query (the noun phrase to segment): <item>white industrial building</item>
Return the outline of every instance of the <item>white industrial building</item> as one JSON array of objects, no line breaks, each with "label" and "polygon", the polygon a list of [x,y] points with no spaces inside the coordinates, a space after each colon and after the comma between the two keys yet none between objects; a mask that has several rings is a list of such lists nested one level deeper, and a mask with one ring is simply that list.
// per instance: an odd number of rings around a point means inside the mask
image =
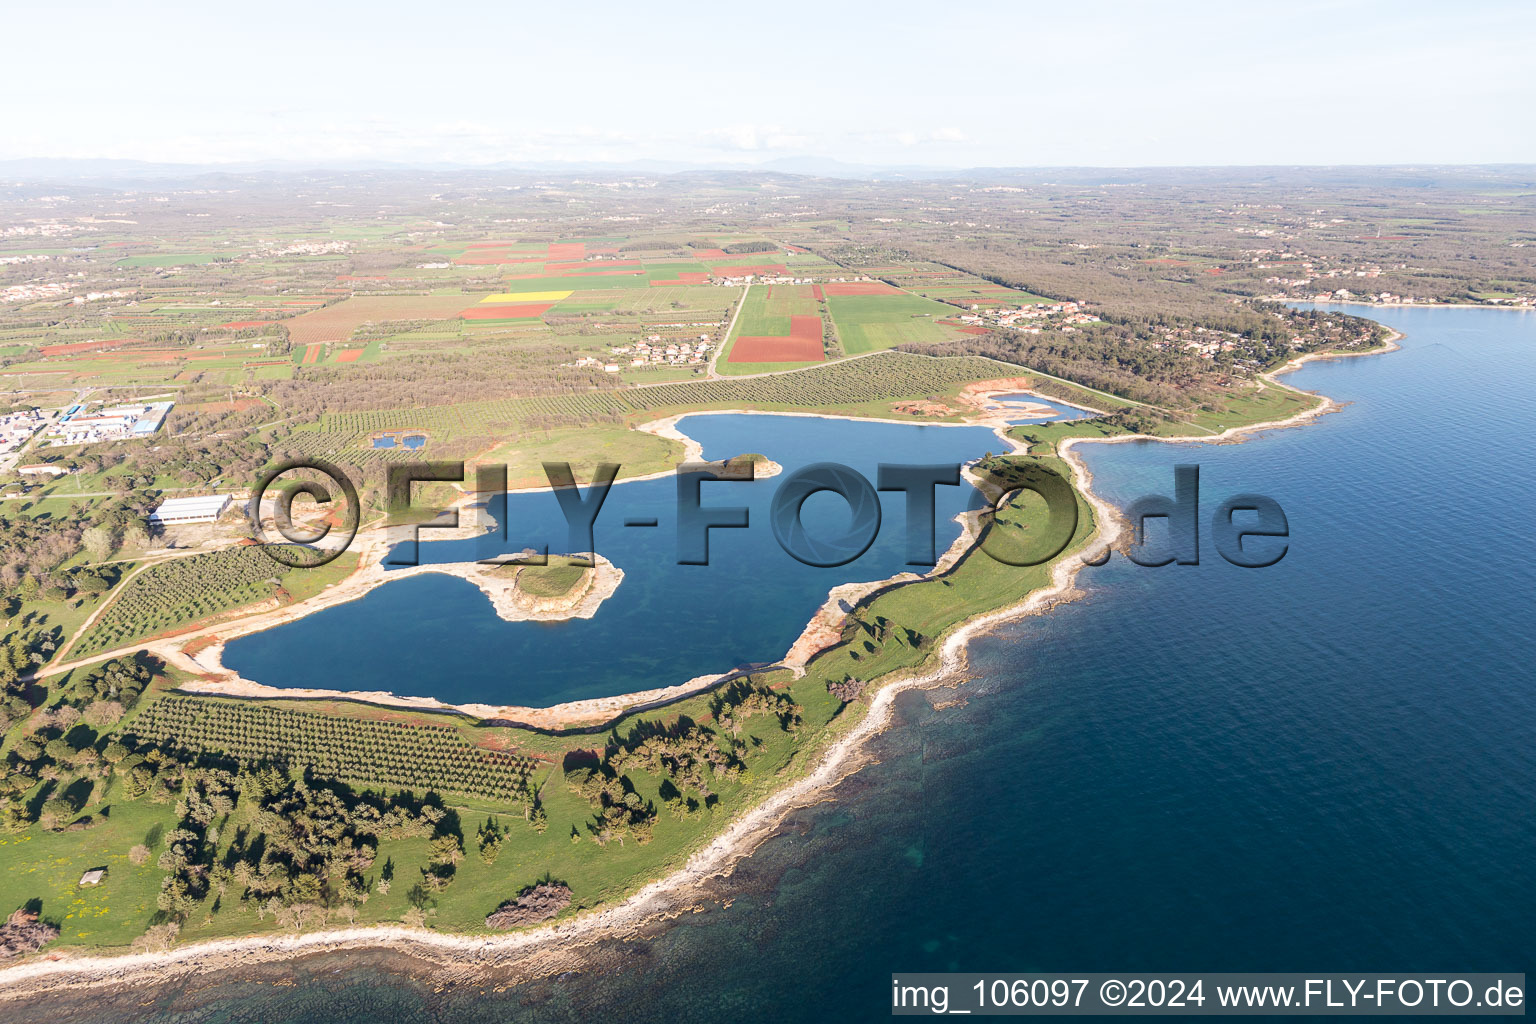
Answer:
[{"label": "white industrial building", "polygon": [[94,412],[88,411],[84,404],[77,404],[65,410],[57,423],[50,432],[56,445],[69,445],[95,443],[100,441],[147,437],[159,430],[174,403],[170,401],[138,403],[101,408]]},{"label": "white industrial building", "polygon": [[233,500],[227,495],[210,495],[206,496],[168,499],[152,511],[148,518],[150,524],[163,526],[196,523],[215,522],[230,506]]}]

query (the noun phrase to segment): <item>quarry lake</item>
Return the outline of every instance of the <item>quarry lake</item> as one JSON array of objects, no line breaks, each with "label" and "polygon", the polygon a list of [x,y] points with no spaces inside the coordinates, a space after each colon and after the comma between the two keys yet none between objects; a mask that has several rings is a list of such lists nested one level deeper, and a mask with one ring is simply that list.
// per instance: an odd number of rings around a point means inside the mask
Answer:
[{"label": "quarry lake", "polygon": [[[833,799],[797,811],[720,885],[720,897],[637,940],[596,950],[593,969],[522,984],[441,985],[416,961],[388,950],[326,953],[279,965],[185,976],[162,985],[53,996],[56,1019],[111,1021],[575,1021],[605,1018],[787,1022],[885,1019],[892,971],[1522,971],[1536,960],[1536,883],[1526,869],[1536,846],[1536,689],[1528,510],[1536,506],[1536,314],[1466,308],[1370,311],[1405,335],[1400,353],[1308,365],[1286,380],[1347,402],[1341,412],[1240,445],[1096,444],[1083,449],[1102,493],[1120,501],[1167,488],[1172,464],[1197,461],[1212,491],[1257,490],[1281,500],[1291,522],[1291,551],[1276,567],[1249,571],[1206,556],[1198,566],[1136,567],[1120,556],[1079,576],[1084,599],[1000,628],[972,643],[969,676],[952,689],[901,694],[893,727],[874,741],[874,762],[833,790]],[[828,584],[811,573],[793,587],[755,529],[719,533],[719,555],[755,552],[775,568],[722,573],[713,595],[752,594],[695,630],[680,605],[692,592],[657,590],[652,626],[633,619],[625,638],[649,657],[625,663],[656,673],[778,653]],[[812,421],[703,417],[687,425],[714,455],[764,449],[774,458],[889,458],[883,444],[901,442],[900,457],[965,458],[994,445],[988,434]],[[409,628],[409,644],[389,634],[421,611],[363,603],[346,623],[346,649],[392,680],[401,659],[434,681],[461,670],[478,686],[520,686],[510,663],[445,651],[447,670],[407,649],[413,642],[465,647],[464,635]],[[301,624],[280,637],[323,650],[338,634]],[[563,645],[566,676],[597,669],[582,642]],[[284,662],[272,649],[240,670],[276,682]],[[540,653],[534,679],[559,680],[559,655]],[[660,572],[671,572],[668,544],[653,540]],[[900,568],[897,549],[869,567]],[[466,611],[483,599],[463,585]]]},{"label": "quarry lake", "polygon": [[[678,482],[674,476],[615,484],[595,522],[595,548],[624,572],[623,581],[592,618],[552,622],[508,622],[498,617],[485,595],[465,579],[429,573],[389,582],[361,598],[228,643],[223,663],[247,679],[282,688],[340,688],[433,697],[448,703],[511,704],[534,707],[676,685],[698,676],[781,659],[836,584],[882,579],[908,569],[907,559],[905,495],[881,492],[881,529],[869,550],[850,564],[827,569],[802,564],[782,549],[769,523],[769,509],[775,491],[795,470],[818,461],[844,464],[875,484],[880,464],[960,464],[1006,448],[996,434],[983,427],[912,425],[802,416],[706,414],[686,416],[678,425],[712,461],[758,451],[784,467],[784,474],[750,482],[705,482],[701,492],[702,507],[747,507],[748,528],[709,530],[709,565],[679,565]],[[449,563],[486,559],[530,548],[572,552],[568,527],[553,492],[514,493],[491,502],[490,513],[508,526],[507,535],[414,544],[421,562]],[[941,554],[961,532],[954,518],[977,493],[965,483],[936,487],[936,551]],[[809,497],[801,517],[810,533],[846,531],[851,518],[848,503],[828,492]],[[655,527],[625,526],[630,520],[655,520]]]}]

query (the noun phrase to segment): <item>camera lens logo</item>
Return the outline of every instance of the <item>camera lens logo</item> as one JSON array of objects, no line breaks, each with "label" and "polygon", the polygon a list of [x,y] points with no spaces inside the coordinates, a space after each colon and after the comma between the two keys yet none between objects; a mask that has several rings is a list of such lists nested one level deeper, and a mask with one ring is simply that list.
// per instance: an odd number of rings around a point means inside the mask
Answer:
[{"label": "camera lens logo", "polygon": [[[313,568],[329,563],[345,551],[358,531],[361,513],[357,490],[347,475],[336,466],[319,460],[290,460],[269,471],[253,489],[248,508],[252,536],[263,552],[280,564],[292,568]],[[294,521],[294,503],[301,495],[310,499],[311,512],[302,526]]]},{"label": "camera lens logo", "polygon": [[[806,466],[784,481],[775,493],[770,512],[772,529],[783,550],[803,564],[816,567],[836,567],[855,561],[870,547],[877,536],[881,522],[881,506],[875,488],[857,471],[835,463],[823,462]],[[812,536],[801,521],[801,510],[807,499],[823,490],[836,493],[846,501],[851,513],[849,527],[833,536]]]}]

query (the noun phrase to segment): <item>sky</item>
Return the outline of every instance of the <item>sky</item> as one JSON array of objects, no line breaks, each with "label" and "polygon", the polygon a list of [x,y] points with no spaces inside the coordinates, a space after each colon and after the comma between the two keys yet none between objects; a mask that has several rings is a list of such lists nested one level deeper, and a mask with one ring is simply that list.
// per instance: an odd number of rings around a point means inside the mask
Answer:
[{"label": "sky", "polygon": [[1102,2],[725,2],[442,3],[337,0],[251,4],[163,2],[42,4],[6,10],[7,59],[0,99],[0,158],[105,158],[195,163],[297,160],[313,164],[675,161],[719,166],[809,156],[885,166],[1103,166],[1536,162],[1536,6],[1528,0],[1439,2]]}]

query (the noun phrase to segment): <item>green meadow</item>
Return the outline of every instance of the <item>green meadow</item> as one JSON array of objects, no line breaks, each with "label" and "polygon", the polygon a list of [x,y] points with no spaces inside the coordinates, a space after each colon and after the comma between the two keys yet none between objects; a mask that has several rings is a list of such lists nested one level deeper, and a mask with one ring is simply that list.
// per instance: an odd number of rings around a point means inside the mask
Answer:
[{"label": "green meadow", "polygon": [[952,332],[935,320],[954,314],[954,308],[916,295],[827,296],[827,304],[844,350],[849,355],[912,343],[942,342],[955,336]]}]

